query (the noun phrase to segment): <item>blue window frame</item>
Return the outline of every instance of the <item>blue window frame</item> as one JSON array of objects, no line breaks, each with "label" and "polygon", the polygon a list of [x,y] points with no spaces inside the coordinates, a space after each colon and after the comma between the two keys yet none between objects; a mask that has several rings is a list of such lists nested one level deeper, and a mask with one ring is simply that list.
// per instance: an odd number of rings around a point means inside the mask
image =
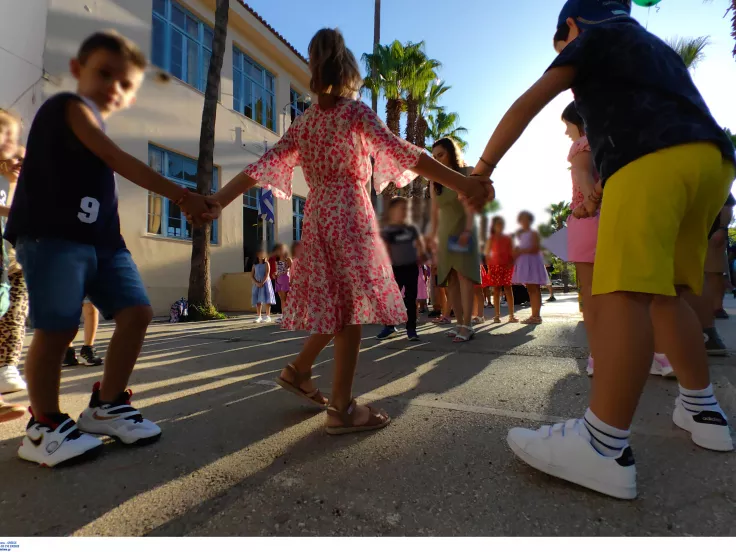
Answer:
[{"label": "blue window frame", "polygon": [[[148,219],[147,232],[158,236],[186,240],[191,240],[191,226],[183,215],[179,207],[165,197],[149,192],[148,196]],[[196,190],[197,160],[177,154],[149,144],[149,166],[163,176],[178,184]],[[211,243],[216,244],[218,240],[218,221],[213,221],[211,233]],[[219,172],[216,166],[213,171],[212,193],[216,191],[218,187]]]},{"label": "blue window frame", "polygon": [[152,63],[168,71],[175,77],[187,83],[201,91],[205,90],[212,49],[213,31],[211,27],[199,19],[177,2],[173,0],[154,0],[152,16]]},{"label": "blue window frame", "polygon": [[257,211],[259,208],[260,188],[255,187],[250,189],[245,193],[243,195],[243,204],[245,208],[252,209]]},{"label": "blue window frame", "polygon": [[306,203],[306,199],[295,196],[292,198],[293,218],[293,241],[301,241],[302,227],[303,225],[304,211]]},{"label": "blue window frame", "polygon": [[273,74],[256,63],[252,59],[237,48],[233,46],[233,109],[243,114],[247,117],[276,132],[275,95],[275,78]]},{"label": "blue window frame", "polygon": [[303,96],[293,89],[290,89],[291,118],[292,123],[295,118],[303,114],[305,110],[311,106],[310,102],[300,101]]}]

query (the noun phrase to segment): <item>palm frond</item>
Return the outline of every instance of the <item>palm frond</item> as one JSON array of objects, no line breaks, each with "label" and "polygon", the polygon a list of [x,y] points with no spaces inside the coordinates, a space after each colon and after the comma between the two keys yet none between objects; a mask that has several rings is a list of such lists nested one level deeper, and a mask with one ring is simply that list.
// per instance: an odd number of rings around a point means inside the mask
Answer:
[{"label": "palm frond", "polygon": [[675,37],[667,41],[669,46],[678,53],[687,67],[694,70],[700,62],[705,58],[705,49],[710,43],[710,36],[702,36],[697,38]]}]

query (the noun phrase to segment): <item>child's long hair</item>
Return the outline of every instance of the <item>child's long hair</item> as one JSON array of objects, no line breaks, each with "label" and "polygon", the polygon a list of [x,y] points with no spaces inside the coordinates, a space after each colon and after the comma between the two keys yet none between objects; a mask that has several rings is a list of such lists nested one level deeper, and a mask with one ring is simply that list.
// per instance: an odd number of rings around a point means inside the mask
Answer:
[{"label": "child's long hair", "polygon": [[[452,137],[443,137],[435,142],[431,148],[439,147],[443,148],[449,155],[451,164],[450,168],[457,172],[461,172],[462,167],[466,165],[460,148],[457,142]],[[441,195],[443,187],[442,184],[434,183],[434,187],[436,195]]]},{"label": "child's long hair", "polygon": [[584,121],[577,110],[574,102],[572,102],[564,109],[561,117],[564,122],[568,122],[576,126],[579,131],[581,136],[585,136],[585,125]]},{"label": "child's long hair", "polygon": [[310,84],[311,91],[317,94],[328,94],[352,98],[356,98],[362,85],[362,79],[358,63],[354,55],[346,46],[342,33],[338,29],[323,28],[314,35],[308,47],[310,68],[312,73]]},{"label": "child's long hair", "polygon": [[495,216],[492,218],[491,225],[491,238],[495,237],[495,229],[497,222],[502,222],[505,226],[505,221],[503,217],[499,216]]}]

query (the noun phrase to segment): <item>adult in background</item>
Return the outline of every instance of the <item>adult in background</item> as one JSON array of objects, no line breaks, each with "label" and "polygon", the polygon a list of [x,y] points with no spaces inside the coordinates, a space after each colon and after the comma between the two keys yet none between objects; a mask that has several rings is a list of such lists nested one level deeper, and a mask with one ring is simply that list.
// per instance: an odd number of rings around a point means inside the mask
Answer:
[{"label": "adult in background", "polygon": [[[457,343],[468,342],[473,336],[472,319],[474,299],[474,285],[481,283],[480,268],[478,256],[478,231],[474,216],[464,206],[460,201],[457,193],[437,183],[433,183],[430,189],[432,204],[430,242],[437,252],[437,273],[439,285],[449,287],[449,298],[457,320],[457,328],[447,333]],[[448,136],[435,142],[432,148],[432,155],[439,162],[457,172],[467,176],[471,174],[473,168],[466,166],[457,143]]]}]

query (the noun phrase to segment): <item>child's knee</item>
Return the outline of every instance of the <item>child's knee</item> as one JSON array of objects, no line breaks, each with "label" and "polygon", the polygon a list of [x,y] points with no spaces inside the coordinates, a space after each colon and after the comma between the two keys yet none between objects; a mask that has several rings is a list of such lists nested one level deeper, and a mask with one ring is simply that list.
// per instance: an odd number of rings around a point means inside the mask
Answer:
[{"label": "child's knee", "polygon": [[152,320],[153,316],[153,311],[150,305],[141,305],[137,306],[129,307],[119,312],[115,317],[116,324],[119,326],[123,325],[123,326],[139,328],[146,328]]}]

